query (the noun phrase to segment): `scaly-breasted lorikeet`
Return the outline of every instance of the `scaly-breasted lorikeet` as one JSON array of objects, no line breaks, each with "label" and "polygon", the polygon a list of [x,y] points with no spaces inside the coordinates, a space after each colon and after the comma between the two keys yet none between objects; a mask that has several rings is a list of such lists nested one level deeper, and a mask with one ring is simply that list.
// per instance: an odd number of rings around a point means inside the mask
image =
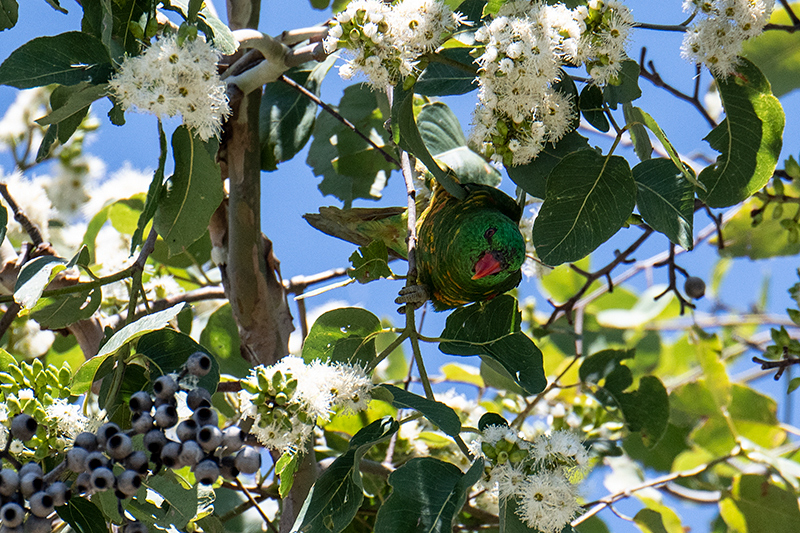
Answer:
[{"label": "scaly-breasted lorikeet", "polygon": [[[520,269],[525,258],[525,243],[519,229],[521,210],[517,203],[503,192],[491,186],[469,183],[462,185],[468,194],[463,200],[457,199],[440,186],[435,187],[430,203],[418,218],[417,229],[418,236],[417,255],[418,284],[424,289],[425,297],[418,299],[417,291],[401,291],[400,303],[430,298],[436,310],[445,310],[473,302],[483,301],[516,287],[521,281]],[[405,208],[356,208],[344,210],[333,207],[322,207],[319,214],[307,214],[303,217],[314,227],[330,235],[364,246],[375,240],[381,240],[386,244],[390,254],[397,257],[407,258]]]}]

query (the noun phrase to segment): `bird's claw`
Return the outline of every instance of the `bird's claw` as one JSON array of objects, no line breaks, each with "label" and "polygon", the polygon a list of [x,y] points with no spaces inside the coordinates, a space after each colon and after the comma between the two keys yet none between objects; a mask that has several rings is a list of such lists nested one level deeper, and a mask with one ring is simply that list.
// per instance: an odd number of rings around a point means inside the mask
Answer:
[{"label": "bird's claw", "polygon": [[397,311],[402,314],[406,312],[406,305],[410,305],[415,309],[417,309],[423,305],[430,297],[427,288],[422,285],[412,285],[401,288],[398,296],[395,300],[395,304],[403,304]]}]

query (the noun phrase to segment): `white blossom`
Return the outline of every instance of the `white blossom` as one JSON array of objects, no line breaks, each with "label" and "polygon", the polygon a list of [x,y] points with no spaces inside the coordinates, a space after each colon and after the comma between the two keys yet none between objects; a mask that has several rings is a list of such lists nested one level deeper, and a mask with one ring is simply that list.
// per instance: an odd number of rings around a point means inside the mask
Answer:
[{"label": "white blossom", "polygon": [[562,473],[557,472],[540,472],[527,477],[521,485],[517,493],[519,506],[517,512],[521,519],[530,527],[544,533],[556,533],[562,530],[580,510],[574,485],[570,484]]},{"label": "white blossom", "polygon": [[80,433],[87,430],[89,423],[89,419],[83,415],[80,405],[70,404],[66,399],[56,398],[53,403],[45,408],[45,413],[48,420],[48,425],[57,427],[57,433],[67,441],[73,440]]},{"label": "white blossom", "polygon": [[120,102],[124,110],[132,109],[161,116],[182,115],[184,124],[201,139],[205,140],[219,135],[222,123],[230,113],[226,92],[226,84],[220,80],[216,66],[220,54],[200,37],[193,40],[187,39],[179,45],[176,35],[167,35],[158,39],[142,55],[125,58],[118,72],[108,85]]}]

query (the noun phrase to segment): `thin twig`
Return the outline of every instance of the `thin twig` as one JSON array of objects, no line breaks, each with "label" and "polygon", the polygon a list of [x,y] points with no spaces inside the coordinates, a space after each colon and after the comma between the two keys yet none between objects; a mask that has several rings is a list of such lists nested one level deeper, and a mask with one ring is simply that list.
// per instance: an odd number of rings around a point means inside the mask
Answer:
[{"label": "thin twig", "polygon": [[685,278],[688,277],[687,271],[675,263],[675,245],[670,241],[668,251],[668,256],[666,260],[652,265],[655,267],[668,266],[668,285],[666,289],[654,297],[654,300],[658,300],[669,292],[673,292],[676,296],[680,305],[680,315],[685,314],[685,308],[695,309],[695,305],[685,298],[678,289],[676,272],[681,273]]},{"label": "thin twig", "polygon": [[12,211],[15,219],[24,229],[30,238],[34,246],[38,246],[44,242],[41,232],[37,226],[30,220],[11,195],[5,182],[0,182],[0,193]]},{"label": "thin twig", "polygon": [[402,165],[393,155],[386,151],[384,147],[378,146],[370,137],[359,130],[354,124],[344,117],[329,105],[324,102],[306,88],[285,75],[280,75],[279,80],[307,97],[320,107],[347,127],[369,144],[383,156],[386,161],[396,165],[399,169]]},{"label": "thin twig", "polygon": [[237,477],[236,482],[239,488],[245,495],[251,503],[256,509],[266,524],[274,533],[279,533],[275,527],[272,523],[269,518],[248,490]]},{"label": "thin twig", "polygon": [[800,364],[800,358],[790,357],[788,351],[788,347],[784,346],[782,358],[779,360],[765,360],[755,356],[752,359],[753,362],[761,364],[761,370],[766,370],[779,369],[774,376],[774,378],[777,382],[780,379],[785,371],[790,367],[796,364]]}]

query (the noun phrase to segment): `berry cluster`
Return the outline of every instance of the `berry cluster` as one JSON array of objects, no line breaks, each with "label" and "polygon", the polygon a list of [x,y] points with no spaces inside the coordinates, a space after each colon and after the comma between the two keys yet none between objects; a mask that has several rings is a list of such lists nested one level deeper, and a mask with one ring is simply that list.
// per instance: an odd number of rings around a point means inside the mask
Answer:
[{"label": "berry cluster", "polygon": [[[177,393],[183,390],[179,384],[185,375],[202,377],[210,371],[212,360],[206,353],[197,352],[188,358],[181,373],[176,376],[164,375],[153,381],[153,394],[143,391],[133,394],[128,402],[131,412],[131,429],[125,430],[113,422],[105,423],[94,432],[83,431],[75,437],[72,448],[67,452],[66,469],[78,475],[70,487],[61,481],[46,483],[40,466],[32,461],[17,469],[7,468],[0,471],[0,519],[3,533],[21,532],[30,533],[51,531],[49,516],[56,506],[64,505],[72,494],[88,496],[95,493],[112,490],[117,498],[122,500],[136,496],[146,476],[163,468],[177,469],[190,466],[198,483],[212,486],[220,476],[231,481],[241,474],[254,474],[260,467],[261,458],[258,450],[245,444],[246,434],[237,425],[220,430],[218,414],[211,404],[211,395],[207,390],[199,387],[186,391],[186,404],[192,412],[191,417],[181,420],[178,411]],[[36,435],[39,424],[29,415],[23,413],[14,416],[10,430],[12,437],[27,442]],[[147,533],[147,527],[143,522],[131,521],[122,529],[126,533]],[[133,438],[141,434],[145,451],[135,450]]]}]

